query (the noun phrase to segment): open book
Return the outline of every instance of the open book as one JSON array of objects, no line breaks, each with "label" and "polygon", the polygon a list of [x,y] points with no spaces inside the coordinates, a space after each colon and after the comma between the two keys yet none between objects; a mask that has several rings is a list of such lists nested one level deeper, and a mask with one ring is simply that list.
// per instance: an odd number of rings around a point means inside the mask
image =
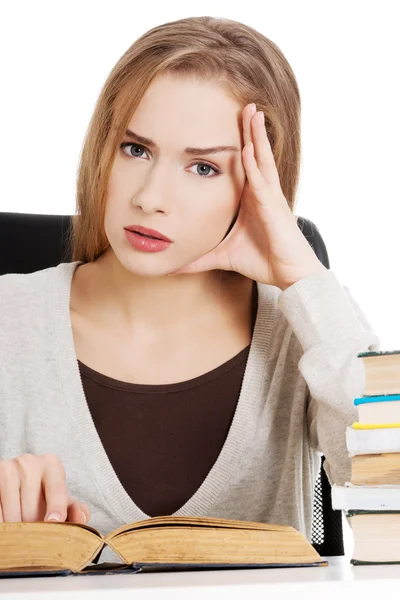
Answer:
[{"label": "open book", "polygon": [[[65,522],[36,522],[0,523],[0,577],[39,575],[61,575],[78,574],[174,570],[305,566],[327,566],[313,547],[301,533],[291,526],[272,525],[261,523],[204,517],[162,516],[131,523],[115,530],[104,536],[91,526]],[[104,563],[96,564],[106,544],[120,557],[124,564],[116,563]]]}]

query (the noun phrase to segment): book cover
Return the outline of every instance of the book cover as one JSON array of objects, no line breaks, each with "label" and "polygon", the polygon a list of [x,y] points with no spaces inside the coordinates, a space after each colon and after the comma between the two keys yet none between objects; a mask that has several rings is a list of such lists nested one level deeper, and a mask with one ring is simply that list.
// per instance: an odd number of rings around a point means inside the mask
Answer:
[{"label": "book cover", "polygon": [[239,563],[235,564],[220,563],[216,564],[208,563],[143,563],[137,562],[127,565],[116,563],[103,563],[100,565],[92,565],[79,572],[75,572],[70,569],[50,570],[34,568],[22,570],[0,570],[0,578],[40,577],[47,576],[80,576],[101,575],[126,574],[133,574],[159,572],[199,571],[216,570],[258,569],[314,567],[324,567],[329,565],[328,561],[323,560],[312,563],[260,563]]}]

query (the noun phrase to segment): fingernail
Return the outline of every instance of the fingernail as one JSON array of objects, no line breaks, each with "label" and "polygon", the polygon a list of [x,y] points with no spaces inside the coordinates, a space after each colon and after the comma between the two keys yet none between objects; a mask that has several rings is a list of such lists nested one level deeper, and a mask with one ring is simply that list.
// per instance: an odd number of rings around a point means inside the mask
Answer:
[{"label": "fingernail", "polygon": [[54,512],[50,514],[45,520],[49,521],[50,520],[60,521],[61,517],[59,513],[55,512]]},{"label": "fingernail", "polygon": [[256,110],[256,105],[257,104],[253,103],[251,105],[251,114],[255,114],[254,113]]},{"label": "fingernail", "polygon": [[261,122],[265,121],[264,120],[264,113],[261,111],[260,111],[257,116],[258,120]]},{"label": "fingernail", "polygon": [[82,510],[81,512],[83,516],[83,520],[84,518],[83,524],[87,523],[86,522],[86,515]]}]

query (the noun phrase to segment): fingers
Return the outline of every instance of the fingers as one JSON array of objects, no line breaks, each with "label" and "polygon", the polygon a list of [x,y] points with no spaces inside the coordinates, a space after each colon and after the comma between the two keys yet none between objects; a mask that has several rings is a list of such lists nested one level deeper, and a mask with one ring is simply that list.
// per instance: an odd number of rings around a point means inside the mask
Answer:
[{"label": "fingers", "polygon": [[254,140],[252,139],[251,120],[256,111],[256,107],[249,104],[243,110],[242,115],[243,131],[243,135],[244,147],[249,142]]},{"label": "fingers", "polygon": [[45,459],[45,466],[43,472],[42,482],[44,495],[46,504],[46,512],[44,521],[52,519],[64,522],[67,517],[68,493],[65,480],[66,476],[64,468],[59,458],[51,453],[43,456]]},{"label": "fingers", "polygon": [[279,179],[274,158],[265,125],[265,117],[263,111],[258,111],[252,119],[251,122],[251,127],[254,146],[254,153],[257,164],[260,171],[267,184],[275,184]]},{"label": "fingers", "polygon": [[[265,182],[258,167],[256,156],[256,135],[257,137],[257,146],[260,146],[260,128],[258,120],[255,115],[256,115],[256,105],[248,104],[243,111],[243,131],[244,147],[242,151],[242,159],[246,172],[246,177],[255,190],[261,190]],[[253,146],[248,144],[252,142]]]},{"label": "fingers", "polygon": [[46,505],[41,483],[41,470],[37,468],[38,461],[36,456],[29,454],[25,454],[15,459],[16,464],[19,466],[20,488],[19,492],[21,509],[21,521],[28,522],[34,522],[39,520],[43,520],[46,509]]},{"label": "fingers", "polygon": [[[263,185],[260,179],[260,173],[257,173],[258,169],[255,154],[253,135],[253,130],[254,116],[256,113],[256,106],[253,104],[247,104],[243,110],[243,136],[244,146],[242,152],[242,159],[246,172],[246,176],[250,183],[258,189]],[[248,146],[251,141],[254,146]]]},{"label": "fingers", "polygon": [[87,504],[78,501],[74,498],[70,497],[68,503],[68,510],[67,521],[72,522],[84,524],[90,520],[91,516],[90,510]]},{"label": "fingers", "polygon": [[0,482],[1,518],[1,522],[21,522],[21,517],[20,498],[19,487],[20,483],[18,466],[12,461],[4,461],[1,467]]},{"label": "fingers", "polygon": [[89,506],[68,495],[66,483],[66,474],[62,462],[56,455],[49,453],[38,455],[26,453],[15,458],[0,461],[0,522],[29,522],[53,520],[63,522],[67,520],[79,523],[87,523],[91,516]]},{"label": "fingers", "polygon": [[[243,110],[243,134],[244,146],[242,152],[242,158],[246,171],[247,178],[254,188],[261,191],[266,185],[275,186],[280,190],[280,180],[265,124],[265,117],[263,111],[256,111],[256,107],[249,103]],[[249,146],[249,142],[253,142],[253,147]]]},{"label": "fingers", "polygon": [[242,157],[246,172],[246,176],[249,183],[252,187],[256,193],[260,193],[264,190],[266,186],[266,182],[261,173],[258,167],[256,159],[254,153],[254,145],[246,145],[243,149]]}]

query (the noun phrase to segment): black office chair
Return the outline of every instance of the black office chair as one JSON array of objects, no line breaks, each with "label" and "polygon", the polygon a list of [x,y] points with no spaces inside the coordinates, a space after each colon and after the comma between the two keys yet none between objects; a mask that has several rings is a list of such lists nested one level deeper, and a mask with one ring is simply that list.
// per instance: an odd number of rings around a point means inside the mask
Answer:
[{"label": "black office chair", "polygon": [[[67,243],[69,230],[71,226],[71,215],[61,215],[23,214],[18,213],[2,212],[0,216],[0,275],[11,273],[28,273],[58,265],[61,262],[72,262]],[[312,526],[312,544],[319,554],[323,556],[333,556],[344,555],[342,520],[341,511],[332,509],[331,500],[331,487],[322,465],[326,457],[322,456],[321,469],[316,482]],[[298,226],[313,249],[318,258],[325,267],[330,268],[326,247],[318,229],[311,221],[298,216]]]}]

